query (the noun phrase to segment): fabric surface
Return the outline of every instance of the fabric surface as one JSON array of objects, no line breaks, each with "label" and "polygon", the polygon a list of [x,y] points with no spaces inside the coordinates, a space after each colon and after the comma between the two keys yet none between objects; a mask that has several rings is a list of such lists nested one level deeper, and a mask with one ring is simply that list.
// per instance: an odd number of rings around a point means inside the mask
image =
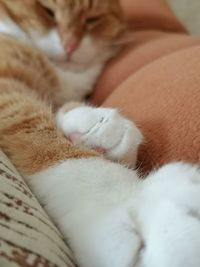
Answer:
[{"label": "fabric surface", "polygon": [[[101,105],[118,108],[127,116],[131,119],[137,122],[144,135],[145,141],[140,150],[138,163],[141,169],[148,171],[162,164],[172,161],[182,160],[196,163],[200,163],[200,121],[199,117],[200,111],[200,39],[189,35],[180,28],[179,32],[176,31],[180,24],[176,19],[172,19],[173,13],[168,14],[169,8],[166,2],[161,0],[149,0],[133,1],[123,0],[125,3],[132,4],[139,8],[151,6],[159,8],[155,11],[162,14],[164,7],[169,19],[173,21],[171,30],[166,31],[165,24],[154,25],[154,30],[148,29],[132,30],[133,42],[128,45],[117,57],[110,62],[98,82],[94,93],[90,100],[96,105]],[[144,15],[143,11],[136,10],[137,12]]]},{"label": "fabric surface", "polygon": [[185,34],[179,33],[181,34],[167,33],[156,30],[145,30],[141,31],[133,32],[132,35],[134,39],[133,43],[127,46],[125,50],[109,63],[106,69],[99,80],[91,99],[93,103],[98,105],[102,103],[109,95],[113,91],[122,83],[128,78],[142,68],[156,60],[164,56],[169,55],[172,53],[180,50],[200,43],[199,38],[192,38]]},{"label": "fabric surface", "polygon": [[200,45],[195,47],[185,49],[159,59],[148,65],[133,75],[117,88],[105,101],[104,106],[118,107],[125,115],[136,122],[143,132],[145,139],[143,146],[141,147],[138,160],[140,168],[146,171],[163,164],[172,161],[182,160],[194,163],[200,163],[200,70]]},{"label": "fabric surface", "polygon": [[0,267],[74,267],[72,254],[64,242],[61,235],[40,206],[20,176],[2,152],[0,152],[0,232]]},{"label": "fabric surface", "polygon": [[185,29],[181,23],[179,21],[174,15],[174,14],[170,8],[167,1],[163,0],[121,0],[121,3],[125,14],[127,19],[132,27],[135,29],[161,29],[167,31],[176,31],[181,32],[185,31]]},{"label": "fabric surface", "polygon": [[175,13],[181,20],[190,32],[191,33],[195,35],[200,35],[200,1],[198,0],[168,0]]}]

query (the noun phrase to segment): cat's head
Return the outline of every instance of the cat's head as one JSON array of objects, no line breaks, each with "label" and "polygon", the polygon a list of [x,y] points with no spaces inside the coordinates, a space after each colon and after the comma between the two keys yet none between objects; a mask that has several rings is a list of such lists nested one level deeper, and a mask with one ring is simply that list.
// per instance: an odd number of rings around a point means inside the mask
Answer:
[{"label": "cat's head", "polygon": [[[40,49],[49,57],[58,62],[70,62],[82,65],[92,64],[96,61],[102,60],[108,58],[116,48],[113,44],[118,42],[125,30],[125,24],[120,6],[118,0],[14,0],[0,0],[0,33],[1,31],[1,22],[6,23],[7,27],[13,28],[13,36],[26,39],[26,37]],[[9,15],[9,19],[1,15],[1,10],[6,11],[6,15]]]}]

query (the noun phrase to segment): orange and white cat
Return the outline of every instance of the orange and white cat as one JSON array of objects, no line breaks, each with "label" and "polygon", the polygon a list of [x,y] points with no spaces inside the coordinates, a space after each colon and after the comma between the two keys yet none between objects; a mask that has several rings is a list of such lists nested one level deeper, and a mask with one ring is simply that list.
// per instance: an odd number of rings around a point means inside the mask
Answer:
[{"label": "orange and white cat", "polygon": [[[56,108],[69,100],[80,100],[90,91],[104,64],[115,53],[113,45],[123,33],[125,26],[117,0],[0,0],[0,146],[7,154],[22,174],[38,198],[62,232],[73,251],[80,267],[200,267],[200,171],[197,166],[181,163],[175,163],[167,165],[147,176],[145,180],[140,179],[138,172],[107,160],[106,158],[135,164],[138,146],[143,139],[140,130],[131,122],[119,114],[117,110],[101,108],[97,109],[76,103],[66,105],[59,110],[55,118],[51,106]],[[103,153],[105,157],[101,156],[97,151]]]},{"label": "orange and white cat", "polygon": [[[13,2],[12,0],[0,0],[0,75],[12,79],[25,83],[43,99],[48,100],[52,105],[54,110],[69,101],[82,100],[92,89],[96,80],[107,60],[111,57],[120,49],[116,44],[122,37],[126,28],[119,2],[114,0],[94,1],[88,1],[60,0],[56,1],[50,0],[41,1],[37,0],[17,0]],[[100,116],[110,116],[110,110],[98,109],[98,113],[90,108],[90,112],[86,111],[88,122],[82,128],[83,115],[77,117],[72,121],[76,124],[68,124],[67,129],[63,119],[67,122],[66,111],[70,107],[65,105],[59,111],[57,116],[58,126],[73,142],[86,145],[99,151],[109,158],[119,160],[119,158],[129,164],[134,164],[136,160],[137,154],[135,149],[141,141],[141,135],[134,124],[117,115],[116,111],[112,111],[112,118],[115,122],[111,127],[108,121],[103,121],[105,135],[101,134],[105,139],[103,144],[98,138],[98,134],[91,138],[87,141],[82,133],[88,132],[88,137],[91,126],[98,122]],[[111,129],[115,134],[112,138],[112,143],[106,139]],[[123,142],[121,142],[121,136],[123,136]],[[122,128],[118,127],[121,122]],[[89,117],[92,112],[92,119]]]},{"label": "orange and white cat", "polygon": [[0,33],[8,35],[28,45],[39,49],[43,54],[47,56],[53,65],[54,69],[62,84],[63,90],[59,92],[59,99],[61,103],[71,100],[82,100],[85,96],[91,92],[95,82],[107,60],[113,56],[120,47],[114,44],[122,37],[126,28],[118,1],[113,0],[93,1],[84,0],[80,1],[69,0],[65,1],[61,0],[53,1],[55,0],[0,0]]}]

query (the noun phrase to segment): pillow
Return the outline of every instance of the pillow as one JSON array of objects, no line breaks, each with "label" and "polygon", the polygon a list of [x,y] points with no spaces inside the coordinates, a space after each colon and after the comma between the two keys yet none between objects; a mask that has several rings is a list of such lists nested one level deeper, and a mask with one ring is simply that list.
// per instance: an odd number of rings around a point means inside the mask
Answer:
[{"label": "pillow", "polygon": [[136,122],[143,132],[145,140],[139,152],[139,165],[141,170],[148,171],[165,163],[173,161],[185,161],[200,164],[200,69],[200,38],[199,45],[192,46],[159,58],[141,69],[132,75],[116,89],[106,100],[103,104],[106,106],[119,108],[127,117]]},{"label": "pillow", "polygon": [[128,42],[127,46],[118,56],[111,60],[96,85],[94,92],[91,97],[90,100],[93,104],[100,105],[112,91],[134,72],[140,68],[161,56],[168,54],[179,49],[190,45],[196,42],[195,38],[188,38],[187,32],[183,25],[179,21],[171,10],[167,1],[163,0],[121,0],[121,4],[125,14],[125,16],[129,23],[130,27],[130,32],[128,35]]},{"label": "pillow", "polygon": [[134,29],[159,29],[167,31],[185,32],[185,28],[183,26],[176,17],[173,12],[170,8],[166,0],[120,0],[123,9],[127,20]]},{"label": "pillow", "polygon": [[90,99],[93,104],[98,105],[102,104],[111,93],[116,89],[127,79],[142,68],[160,58],[164,56],[170,55],[170,54],[188,47],[196,45],[200,43],[200,38],[192,37],[186,34],[180,34],[168,33],[160,31],[150,30],[142,31],[134,32],[132,33],[133,41],[129,46],[124,49],[121,53],[108,64],[97,83],[94,91]]},{"label": "pillow", "polygon": [[[174,26],[171,28],[171,32],[167,31],[162,21],[156,25],[150,24],[139,30],[132,30],[133,40],[115,59],[111,60],[97,83],[95,90],[90,99],[93,104],[117,108],[122,111],[124,115],[137,122],[143,133],[145,138],[145,142],[141,147],[139,154],[139,163],[140,169],[146,172],[167,162],[180,160],[187,161],[194,163],[200,163],[200,139],[199,135],[200,131],[199,119],[200,109],[200,66],[199,62],[200,52],[200,39],[190,36],[180,28],[179,32],[175,32],[179,24],[176,18],[173,14],[164,0],[122,0],[127,15],[134,21],[137,14],[145,24],[151,18],[150,13],[152,13],[152,19],[159,15],[159,11],[163,8]],[[156,6],[159,10],[154,10]]]},{"label": "pillow", "polygon": [[0,267],[29,267],[34,266],[47,267],[73,267],[75,266],[71,252],[63,240],[62,236],[41,207],[23,180],[9,161],[4,154],[0,150]]}]

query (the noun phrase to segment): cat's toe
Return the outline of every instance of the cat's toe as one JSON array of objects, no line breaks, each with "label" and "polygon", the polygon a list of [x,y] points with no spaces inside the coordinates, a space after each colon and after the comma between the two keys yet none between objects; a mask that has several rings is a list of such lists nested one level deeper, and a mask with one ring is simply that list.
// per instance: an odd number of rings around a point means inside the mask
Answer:
[{"label": "cat's toe", "polygon": [[102,154],[109,159],[122,162],[133,165],[135,164],[137,156],[138,145],[142,142],[142,135],[140,131],[133,122],[123,117],[116,109],[104,108],[95,108],[86,106],[82,106],[74,109],[66,113],[61,110],[57,115],[57,125],[64,133],[73,143],[78,144],[84,145],[97,151]]},{"label": "cat's toe", "polygon": [[141,143],[143,139],[143,137],[140,131],[135,124],[127,119],[120,115],[120,117],[116,122],[116,126],[112,128],[114,132],[118,130],[117,129],[121,128],[122,130],[122,134],[120,138],[116,138],[116,145],[111,148],[107,151],[106,156],[111,159],[122,162],[129,165],[134,166],[136,162],[137,158],[137,156],[138,148]]}]

